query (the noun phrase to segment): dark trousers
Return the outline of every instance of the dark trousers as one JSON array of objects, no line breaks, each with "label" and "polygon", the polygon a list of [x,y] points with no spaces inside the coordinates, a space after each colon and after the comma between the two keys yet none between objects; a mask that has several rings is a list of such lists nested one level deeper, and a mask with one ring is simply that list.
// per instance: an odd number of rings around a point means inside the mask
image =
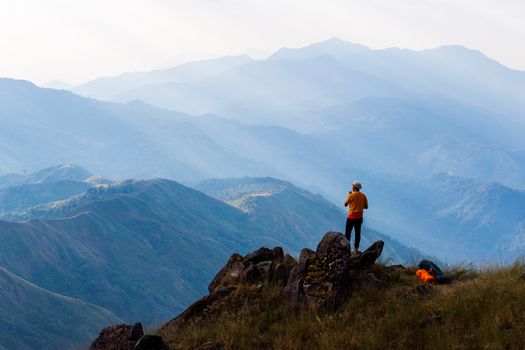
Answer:
[{"label": "dark trousers", "polygon": [[361,227],[363,222],[363,218],[355,219],[349,219],[348,217],[346,223],[345,236],[350,243],[352,229],[355,228],[355,241],[354,246],[356,250],[358,250],[360,242],[361,236]]}]

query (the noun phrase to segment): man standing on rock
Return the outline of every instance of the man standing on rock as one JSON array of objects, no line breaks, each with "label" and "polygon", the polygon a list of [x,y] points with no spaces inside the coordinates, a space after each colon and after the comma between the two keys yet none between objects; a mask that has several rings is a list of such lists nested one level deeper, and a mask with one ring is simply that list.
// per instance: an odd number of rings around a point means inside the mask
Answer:
[{"label": "man standing on rock", "polygon": [[349,206],[349,212],[346,223],[345,236],[350,243],[352,229],[355,227],[355,244],[354,242],[355,251],[358,251],[359,246],[361,237],[361,228],[363,221],[363,215],[364,209],[368,209],[368,201],[366,195],[360,191],[362,187],[361,182],[354,181],[352,184],[352,192],[349,192],[348,196],[344,203],[345,206]]}]

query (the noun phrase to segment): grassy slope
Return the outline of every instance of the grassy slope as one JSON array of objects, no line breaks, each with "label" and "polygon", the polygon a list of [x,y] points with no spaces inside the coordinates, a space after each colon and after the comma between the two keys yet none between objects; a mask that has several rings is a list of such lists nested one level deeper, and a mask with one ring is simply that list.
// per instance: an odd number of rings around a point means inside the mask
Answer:
[{"label": "grassy slope", "polygon": [[[280,291],[278,287],[266,286],[260,289],[245,287],[240,298],[238,294],[230,299],[224,312],[214,321],[206,324],[190,325],[174,333],[162,335],[169,341],[171,349],[186,349],[209,341],[222,340],[228,349],[427,349],[525,349],[525,282],[523,278],[523,263],[503,268],[488,268],[480,272],[465,273],[459,270],[455,272],[456,280],[452,285],[435,287],[429,296],[399,297],[402,293],[418,284],[415,275],[401,273],[388,281],[382,290],[359,290],[335,313],[318,314],[310,312],[299,315],[290,312],[281,302],[279,296]],[[433,314],[441,314],[441,319],[433,322],[429,320]],[[242,301],[247,297],[251,298],[250,307]],[[376,265],[379,275],[382,266]]]}]

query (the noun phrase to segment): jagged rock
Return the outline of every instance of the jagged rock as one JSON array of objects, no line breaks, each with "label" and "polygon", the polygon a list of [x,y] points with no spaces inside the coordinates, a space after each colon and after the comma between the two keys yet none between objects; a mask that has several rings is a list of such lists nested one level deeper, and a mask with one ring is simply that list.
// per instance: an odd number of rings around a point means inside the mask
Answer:
[{"label": "jagged rock", "polygon": [[382,252],[383,242],[379,240],[357,257],[350,255],[349,241],[340,232],[327,232],[319,243],[315,252],[303,250],[298,264],[291,272],[283,292],[283,298],[293,309],[300,310],[306,306],[318,309],[332,309],[337,307],[352,294],[352,283],[356,282],[362,285],[369,285],[375,288],[380,288],[384,283],[373,274],[364,270],[367,267],[374,263]]},{"label": "jagged rock", "polygon": [[242,256],[236,253],[229,258],[227,263],[217,274],[208,287],[209,293],[211,293],[215,290],[226,286],[236,284],[241,274],[245,267]]},{"label": "jagged rock", "polygon": [[269,261],[273,260],[274,255],[272,251],[272,250],[263,247],[251,253],[244,257],[245,264],[246,263],[251,263],[255,265],[263,261]]},{"label": "jagged rock", "polygon": [[316,253],[311,250],[306,248],[301,251],[301,252],[298,264],[292,269],[289,276],[285,287],[282,292],[283,298],[294,310],[298,310],[302,309],[305,305],[305,299],[304,295],[303,284],[309,262],[314,259]]},{"label": "jagged rock", "polygon": [[169,330],[173,330],[189,322],[192,322],[201,319],[206,316],[211,307],[213,306],[232,293],[236,288],[234,287],[225,287],[216,290],[189,306],[187,309],[178,316],[165,324],[159,329],[159,332],[169,329]]},{"label": "jagged rock", "polygon": [[315,257],[317,262],[323,265],[328,274],[327,278],[331,281],[338,281],[346,274],[349,263],[349,254],[350,248],[348,240],[340,232],[328,232],[318,244]]},{"label": "jagged rock", "polygon": [[274,247],[272,250],[273,256],[273,260],[282,261],[284,258],[284,252],[282,247]]},{"label": "jagged rock", "polygon": [[[250,297],[245,298],[242,293],[246,291],[260,291],[267,282],[285,284],[281,293],[283,301],[299,312],[307,308],[322,310],[338,308],[351,294],[355,285],[368,286],[379,289],[384,282],[366,268],[375,262],[382,252],[383,242],[379,240],[358,256],[350,256],[349,241],[339,232],[327,232],[319,243],[315,252],[306,248],[302,250],[298,262],[279,247],[273,249],[261,248],[243,257],[234,253],[209,285],[210,294],[193,304],[181,314],[161,327],[158,334],[175,330],[184,325],[206,319],[213,320],[212,316],[223,307],[221,301],[238,288],[239,293],[234,294],[231,298],[232,303],[249,311],[252,307]],[[250,288],[241,288],[247,284]]]},{"label": "jagged rock", "polygon": [[221,350],[225,347],[223,342],[218,341],[216,342],[208,342],[201,345],[194,350]]},{"label": "jagged rock", "polygon": [[128,340],[132,337],[132,332],[135,327],[130,325],[122,324],[118,324],[116,325],[110,326],[103,329],[95,340],[89,347],[90,350],[130,350],[134,348],[136,341]]},{"label": "jagged rock", "polygon": [[262,276],[267,277],[269,276],[270,268],[271,270],[272,261],[265,261],[258,263],[256,266],[257,269]]},{"label": "jagged rock", "polygon": [[286,283],[289,273],[288,269],[285,265],[281,263],[277,263],[275,266],[274,271],[271,277],[271,280],[277,283]]},{"label": "jagged rock", "polygon": [[267,248],[261,248],[254,252],[243,257],[238,254],[233,254],[229,259],[227,263],[219,272],[212,281],[208,287],[209,292],[211,293],[220,288],[245,284],[251,284],[260,283],[266,281],[286,281],[291,270],[297,263],[294,258],[287,254],[285,256],[282,247],[276,247],[271,250]]},{"label": "jagged rock", "polygon": [[348,297],[351,291],[351,281],[348,274],[349,260],[349,244],[345,237],[340,232],[328,232],[319,243],[313,260],[307,267],[303,284],[303,288],[306,299],[310,307],[327,309],[337,307],[344,299]]},{"label": "jagged rock", "polygon": [[239,279],[241,283],[247,284],[254,283],[261,279],[261,275],[256,267],[251,263],[249,263],[249,265],[242,271]]},{"label": "jagged rock", "polygon": [[136,344],[134,348],[136,350],[168,350],[168,348],[164,343],[162,337],[154,335],[144,335]]},{"label": "jagged rock", "polygon": [[138,341],[144,334],[142,324],[139,322],[138,322],[134,324],[129,337],[128,340],[133,342],[134,341]]},{"label": "jagged rock", "polygon": [[350,262],[350,268],[355,269],[364,269],[375,263],[381,254],[384,246],[384,242],[379,240],[374,243],[362,253],[355,253],[351,255]]}]

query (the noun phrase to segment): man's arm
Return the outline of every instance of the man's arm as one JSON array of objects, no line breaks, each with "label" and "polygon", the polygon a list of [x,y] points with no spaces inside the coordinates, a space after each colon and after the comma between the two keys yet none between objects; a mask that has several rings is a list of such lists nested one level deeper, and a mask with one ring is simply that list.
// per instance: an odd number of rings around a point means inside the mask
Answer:
[{"label": "man's arm", "polygon": [[365,198],[364,209],[368,209],[368,201],[366,195]]},{"label": "man's arm", "polygon": [[349,192],[348,196],[344,203],[345,208],[347,206],[348,206],[351,200],[351,192]]}]

